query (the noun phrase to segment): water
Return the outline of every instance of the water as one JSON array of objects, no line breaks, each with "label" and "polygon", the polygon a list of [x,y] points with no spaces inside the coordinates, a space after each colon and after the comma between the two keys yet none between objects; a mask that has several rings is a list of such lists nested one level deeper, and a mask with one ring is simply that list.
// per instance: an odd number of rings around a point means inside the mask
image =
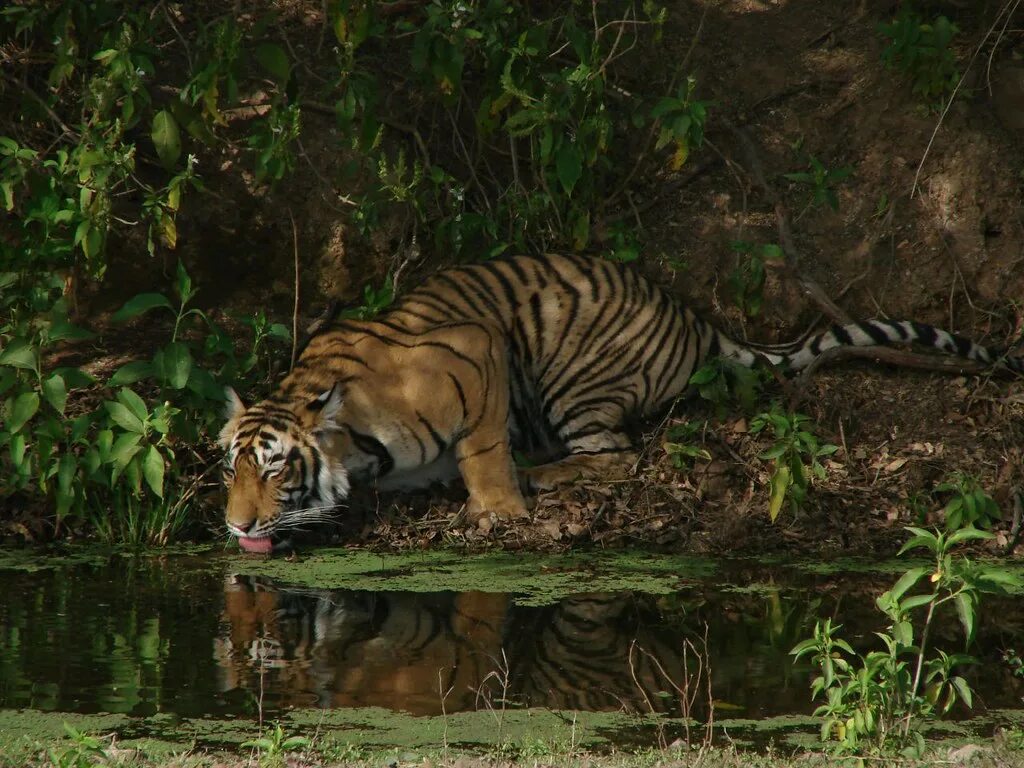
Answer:
[{"label": "water", "polygon": [[[217,555],[130,558],[117,555],[44,560],[39,571],[0,562],[0,708],[76,713],[120,713],[140,718],[167,714],[188,718],[268,717],[298,709],[378,707],[418,715],[523,707],[704,716],[711,698],[718,717],[758,719],[813,711],[808,688],[813,671],[808,664],[794,665],[788,651],[811,632],[816,617],[830,616],[844,624],[854,645],[866,650],[881,623],[872,598],[895,580],[891,574],[851,572],[817,576],[800,569],[717,562],[683,577],[675,566],[656,571],[650,582],[625,579],[634,589],[607,589],[619,567],[612,563],[602,572],[559,565],[549,570],[560,586],[556,593],[491,591],[515,582],[515,578],[486,579],[488,559],[474,560],[476,588],[433,592],[366,589],[366,577],[406,586],[422,572],[421,589],[439,581],[437,566],[384,558],[372,574],[360,573],[349,590],[297,586],[261,574],[257,562]],[[1000,659],[1008,647],[1024,652],[1024,604],[1020,601],[987,602],[974,651],[983,661],[968,674],[983,708],[1021,708],[1024,685]],[[956,619],[941,622],[934,638],[949,650],[961,650]],[[535,575],[547,564],[546,558],[516,558],[518,568]],[[277,563],[273,567],[308,576],[302,564]]]}]

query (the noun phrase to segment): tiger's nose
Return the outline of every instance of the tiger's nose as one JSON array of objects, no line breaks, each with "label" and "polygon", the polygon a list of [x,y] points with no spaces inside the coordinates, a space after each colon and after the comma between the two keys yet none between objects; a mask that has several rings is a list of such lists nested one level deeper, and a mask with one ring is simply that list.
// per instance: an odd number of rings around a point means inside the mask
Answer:
[{"label": "tiger's nose", "polygon": [[257,520],[254,518],[248,522],[238,523],[229,523],[230,527],[234,529],[238,533],[244,535],[249,533],[257,524]]}]

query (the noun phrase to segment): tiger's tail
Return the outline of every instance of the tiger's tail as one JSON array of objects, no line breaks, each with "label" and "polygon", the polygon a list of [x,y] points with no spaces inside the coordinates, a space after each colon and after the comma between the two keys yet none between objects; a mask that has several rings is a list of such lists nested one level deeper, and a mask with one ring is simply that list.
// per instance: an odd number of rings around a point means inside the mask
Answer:
[{"label": "tiger's tail", "polygon": [[981,345],[967,338],[927,324],[903,320],[871,320],[835,326],[793,344],[769,345],[736,342],[718,331],[717,346],[719,355],[734,360],[750,368],[760,359],[766,359],[773,364],[795,372],[806,368],[823,353],[838,347],[859,347],[915,344],[959,358],[1018,373],[1024,373],[1024,355],[1009,355],[1007,351]]}]

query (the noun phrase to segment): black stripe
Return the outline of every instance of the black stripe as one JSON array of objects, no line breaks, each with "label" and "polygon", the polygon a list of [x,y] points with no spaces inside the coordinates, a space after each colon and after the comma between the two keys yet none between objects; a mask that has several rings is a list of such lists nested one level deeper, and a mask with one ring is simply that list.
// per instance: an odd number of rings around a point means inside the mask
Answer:
[{"label": "black stripe", "polygon": [[428,420],[417,410],[416,415],[421,424],[427,429],[436,446],[438,451],[438,455],[444,454],[448,447],[447,443],[440,434]]},{"label": "black stripe", "polygon": [[957,354],[961,357],[970,359],[971,357],[970,353],[973,346],[973,342],[959,335],[953,335],[952,337],[956,347]]},{"label": "black stripe", "polygon": [[923,345],[935,347],[938,338],[936,329],[932,326],[925,324],[912,321],[911,326],[918,342]]},{"label": "black stripe", "polygon": [[394,466],[394,459],[383,443],[371,435],[358,432],[350,427],[348,427],[353,443],[358,449],[375,457],[378,459],[378,475],[382,476],[393,470]]},{"label": "black stripe", "polygon": [[836,325],[831,329],[834,338],[843,346],[853,346],[853,340],[850,334],[844,326]]},{"label": "black stripe", "polygon": [[463,422],[468,416],[468,407],[465,392],[462,386],[456,377],[449,372],[448,375],[455,387],[460,403],[462,411],[462,416]]},{"label": "black stripe", "polygon": [[866,321],[855,324],[877,344],[882,345],[890,343],[890,339],[883,329],[879,327],[870,321]]}]

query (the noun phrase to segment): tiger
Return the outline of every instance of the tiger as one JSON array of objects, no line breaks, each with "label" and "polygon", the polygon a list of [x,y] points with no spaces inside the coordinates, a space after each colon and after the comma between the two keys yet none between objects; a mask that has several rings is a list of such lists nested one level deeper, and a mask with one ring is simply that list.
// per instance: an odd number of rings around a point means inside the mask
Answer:
[{"label": "tiger", "polygon": [[503,705],[594,711],[671,712],[679,706],[673,692],[686,678],[680,638],[662,624],[655,596],[638,593],[580,593],[546,606],[521,606],[501,592],[423,593],[350,591],[301,588],[258,577],[233,574],[224,579],[224,608],[214,649],[221,693],[263,689],[267,707],[384,707],[423,716],[468,711]]},{"label": "tiger", "polygon": [[[873,320],[835,326],[790,345],[766,345],[736,341],[626,264],[579,255],[515,255],[446,269],[431,275],[377,318],[332,320],[310,339],[295,364],[269,397],[248,407],[233,390],[227,390],[227,421],[219,436],[227,495],[225,517],[228,530],[246,551],[267,553],[289,540],[289,532],[330,518],[349,496],[350,482],[375,484],[383,490],[416,488],[462,476],[468,497],[464,510],[470,522],[487,531],[496,523],[528,516],[524,496],[583,478],[621,478],[638,458],[627,429],[633,422],[656,415],[684,393],[695,370],[717,355],[749,368],[761,360],[795,373],[835,347],[916,343],[950,355],[1015,372],[1024,372],[1024,356],[1012,356],[927,324],[903,320]],[[519,469],[512,458],[514,449],[542,461]]]},{"label": "tiger", "polygon": [[267,579],[232,574],[225,578],[221,629],[213,650],[220,674],[220,691],[267,689],[269,707],[385,707],[423,716],[472,709],[491,672],[501,666],[504,634],[511,602],[507,594],[470,591],[429,594],[306,589],[279,585]]}]

